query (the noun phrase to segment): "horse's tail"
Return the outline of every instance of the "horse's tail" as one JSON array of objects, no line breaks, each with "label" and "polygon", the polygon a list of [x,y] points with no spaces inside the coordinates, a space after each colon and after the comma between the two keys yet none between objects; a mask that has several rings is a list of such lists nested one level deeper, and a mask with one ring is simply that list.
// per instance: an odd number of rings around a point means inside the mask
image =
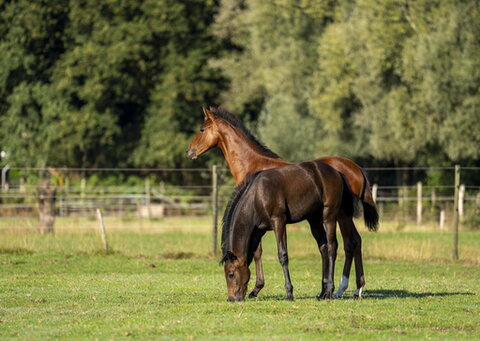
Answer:
[{"label": "horse's tail", "polygon": [[379,217],[378,211],[374,201],[369,181],[364,170],[361,169],[364,179],[364,185],[361,197],[360,198],[363,206],[363,210],[364,220],[365,224],[370,231],[378,231]]},{"label": "horse's tail", "polygon": [[343,187],[342,200],[341,205],[343,213],[347,216],[352,217],[354,216],[356,198],[352,192],[348,183],[348,181],[346,181],[345,176],[341,173],[339,173],[342,179],[343,183]]}]

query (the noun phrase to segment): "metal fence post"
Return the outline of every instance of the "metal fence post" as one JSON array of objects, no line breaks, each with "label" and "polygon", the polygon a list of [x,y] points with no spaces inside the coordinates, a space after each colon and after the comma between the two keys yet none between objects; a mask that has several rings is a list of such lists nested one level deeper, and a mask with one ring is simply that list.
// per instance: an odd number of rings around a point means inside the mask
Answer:
[{"label": "metal fence post", "polygon": [[454,187],[455,191],[454,194],[454,210],[453,215],[454,213],[453,226],[454,238],[453,253],[453,257],[456,261],[459,257],[458,252],[458,236],[459,214],[459,199],[460,177],[460,165],[455,165],[454,183]]},{"label": "metal fence post", "polygon": [[212,169],[212,194],[213,226],[212,251],[215,256],[217,252],[217,243],[218,227],[217,223],[218,217],[218,177],[217,166],[213,164]]}]

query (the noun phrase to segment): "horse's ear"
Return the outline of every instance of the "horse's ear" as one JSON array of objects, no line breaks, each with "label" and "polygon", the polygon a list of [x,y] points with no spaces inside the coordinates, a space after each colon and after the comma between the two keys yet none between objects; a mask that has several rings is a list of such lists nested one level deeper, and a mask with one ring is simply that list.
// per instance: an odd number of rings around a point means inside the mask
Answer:
[{"label": "horse's ear", "polygon": [[238,259],[237,258],[231,251],[227,251],[227,256],[230,261],[234,261]]},{"label": "horse's ear", "polygon": [[205,116],[205,120],[209,120],[209,119],[213,121],[215,119],[215,115],[211,112],[211,107],[210,109],[204,108],[202,108]]},{"label": "horse's ear", "polygon": [[227,260],[231,262],[235,261],[238,258],[230,251],[226,251],[226,252],[222,258],[220,262],[221,263],[225,263]]}]

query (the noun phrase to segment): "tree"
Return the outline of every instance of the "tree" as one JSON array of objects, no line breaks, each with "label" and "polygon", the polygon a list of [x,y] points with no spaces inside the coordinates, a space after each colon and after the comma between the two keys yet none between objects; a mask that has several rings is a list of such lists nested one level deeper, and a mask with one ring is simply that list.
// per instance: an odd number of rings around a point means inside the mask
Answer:
[{"label": "tree", "polygon": [[[314,119],[307,104],[312,83],[311,74],[317,55],[316,40],[331,19],[334,6],[332,1],[260,1],[256,0],[244,1],[229,1],[223,2],[216,24],[216,32],[222,39],[226,40],[235,47],[232,52],[217,62],[231,82],[229,91],[223,97],[225,105],[238,113],[245,110],[257,112],[251,117],[255,120],[260,116],[258,131],[261,139],[287,159],[303,159],[312,157],[321,153],[315,134],[321,135],[314,128],[319,128]],[[305,124],[312,128],[308,138],[305,134]]]},{"label": "tree", "polygon": [[[129,2],[121,1],[100,2],[91,0],[77,1],[19,1],[15,2],[2,2],[0,51],[5,58],[0,62],[0,145],[9,152],[11,163],[24,166],[113,166],[150,165],[177,166],[184,162],[183,154],[187,137],[199,125],[195,113],[201,114],[201,107],[214,101],[223,86],[223,77],[206,62],[219,52],[220,46],[209,30],[217,5],[215,1],[192,0],[180,3],[174,0]],[[176,148],[170,148],[173,135],[180,146]]]}]

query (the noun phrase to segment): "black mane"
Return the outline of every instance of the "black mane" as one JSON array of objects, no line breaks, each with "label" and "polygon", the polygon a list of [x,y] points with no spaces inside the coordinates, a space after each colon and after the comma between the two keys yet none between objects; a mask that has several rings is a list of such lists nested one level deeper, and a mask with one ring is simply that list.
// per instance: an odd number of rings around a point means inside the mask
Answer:
[{"label": "black mane", "polygon": [[248,176],[241,184],[236,187],[226,207],[222,220],[222,237],[221,241],[222,255],[221,263],[226,262],[227,252],[231,250],[231,246],[229,242],[229,236],[232,229],[232,222],[233,214],[238,203],[244,194],[259,172],[257,172]]},{"label": "black mane", "polygon": [[265,156],[277,159],[280,159],[280,156],[279,156],[264,145],[254,136],[252,134],[244,125],[240,120],[231,113],[220,107],[216,108],[214,107],[210,107],[210,111],[216,116],[226,121],[233,126],[241,131]]}]

